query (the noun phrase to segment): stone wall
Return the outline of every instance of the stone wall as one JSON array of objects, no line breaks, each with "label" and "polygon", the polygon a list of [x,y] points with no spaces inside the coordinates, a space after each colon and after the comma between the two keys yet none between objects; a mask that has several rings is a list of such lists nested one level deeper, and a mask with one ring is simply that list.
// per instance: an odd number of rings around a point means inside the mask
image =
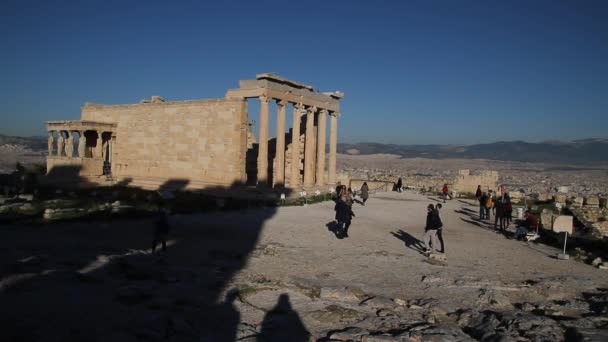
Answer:
[{"label": "stone wall", "polygon": [[179,180],[186,184],[186,188],[203,188],[209,186],[227,186],[237,182],[246,182],[245,157],[247,146],[247,109],[245,100],[214,99],[172,102],[160,102],[123,105],[108,105],[86,104],[82,109],[82,120],[113,122],[117,124],[116,139],[114,143],[112,157],[112,175],[118,181],[132,180],[131,185],[147,188],[156,188],[171,180]]},{"label": "stone wall", "polygon": [[498,173],[495,171],[481,171],[476,174],[472,174],[467,170],[459,170],[459,174],[455,177],[453,187],[452,185],[452,190],[462,193],[475,193],[478,185],[481,185],[482,190],[485,191],[491,190],[495,192],[498,188]]}]

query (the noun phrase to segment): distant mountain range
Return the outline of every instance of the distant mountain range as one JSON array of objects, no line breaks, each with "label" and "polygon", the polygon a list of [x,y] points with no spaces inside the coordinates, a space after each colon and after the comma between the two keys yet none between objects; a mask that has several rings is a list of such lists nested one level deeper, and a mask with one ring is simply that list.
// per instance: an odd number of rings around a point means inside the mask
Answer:
[{"label": "distant mountain range", "polygon": [[[351,155],[359,154],[363,155],[376,154],[392,154],[401,156],[405,158],[412,158],[416,157],[438,159],[452,158],[475,159],[487,159],[507,161],[570,164],[597,164],[608,163],[608,139],[586,139],[567,142],[559,141],[548,141],[537,143],[531,143],[520,141],[497,142],[485,144],[465,145],[403,145],[372,143],[338,144],[338,152]],[[14,137],[0,134],[0,147],[4,145],[13,145],[22,146],[33,151],[45,151],[47,147],[47,137]]]},{"label": "distant mountain range", "polygon": [[29,149],[34,151],[38,151],[47,150],[47,137],[22,137],[8,136],[0,134],[0,146],[5,145],[12,145],[21,146],[24,148]]},{"label": "distant mountain range", "polygon": [[557,141],[549,141],[537,143],[531,143],[520,141],[504,141],[486,144],[464,145],[402,145],[371,143],[338,144],[338,152],[348,154],[393,154],[408,158],[413,158],[417,157],[438,159],[453,158],[476,159],[488,159],[506,161],[552,163],[569,164],[599,164],[608,162],[608,139],[585,139],[567,142]]}]

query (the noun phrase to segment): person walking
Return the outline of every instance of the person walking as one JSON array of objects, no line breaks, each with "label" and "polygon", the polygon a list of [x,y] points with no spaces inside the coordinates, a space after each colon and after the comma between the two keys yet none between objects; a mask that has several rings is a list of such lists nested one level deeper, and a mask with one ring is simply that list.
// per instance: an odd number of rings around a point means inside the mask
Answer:
[{"label": "person walking", "polygon": [[512,220],[512,214],[513,210],[511,201],[509,196],[507,196],[506,199],[504,211],[505,217],[505,228],[506,230],[509,226]]},{"label": "person walking", "polygon": [[494,228],[497,232],[498,231],[498,227],[500,227],[500,231],[504,231],[504,219],[505,221],[504,214],[504,204],[501,199],[497,199],[494,203],[493,207],[494,211],[495,219]]},{"label": "person walking", "polygon": [[[442,226],[437,229],[437,239],[440,243],[441,247],[440,253],[445,253],[445,248],[442,231],[443,231],[443,226]],[[437,217],[439,222],[441,222],[440,215],[440,209],[442,209],[442,205],[443,204],[439,203],[435,206],[435,214]]]},{"label": "person walking", "polygon": [[360,196],[362,200],[362,205],[365,205],[366,202],[369,197],[369,188],[366,182],[364,182],[360,190]]},{"label": "person walking", "polygon": [[348,237],[348,230],[351,224],[352,217],[356,216],[355,215],[351,208],[352,204],[349,205],[347,195],[343,195],[340,199],[336,204],[335,208],[336,214],[335,218],[338,223],[341,238]]},{"label": "person walking", "polygon": [[485,207],[487,199],[487,193],[483,192],[479,198],[478,196],[479,206],[479,214],[480,220],[484,220],[486,217],[486,209]]},{"label": "person walking", "polygon": [[402,188],[403,184],[402,183],[402,179],[403,178],[399,177],[397,182],[396,185],[396,191],[398,192],[402,192]]},{"label": "person walking", "polygon": [[475,196],[479,201],[479,199],[482,195],[481,185],[478,185]]},{"label": "person walking", "polygon": [[154,237],[152,245],[152,253],[154,253],[158,244],[161,243],[163,252],[166,252],[166,244],[170,228],[168,220],[167,211],[162,203],[159,206],[158,211],[156,217],[155,226]]},{"label": "person walking", "polygon": [[[423,237],[425,248],[424,255],[430,255],[433,251],[437,249],[438,244],[437,237],[437,231],[442,225],[438,215],[436,215],[435,210],[433,204],[429,204],[427,207],[427,216],[426,220],[425,233]],[[431,243],[432,245],[432,251],[431,248]]]},{"label": "person walking", "polygon": [[490,190],[485,201],[485,207],[486,215],[485,219],[490,220],[491,220],[491,213],[493,205],[493,200],[492,191]]},{"label": "person walking", "polygon": [[449,195],[451,200],[452,199],[450,195],[449,194],[449,189],[447,184],[444,184],[442,189],[443,199],[445,204],[448,197]]}]

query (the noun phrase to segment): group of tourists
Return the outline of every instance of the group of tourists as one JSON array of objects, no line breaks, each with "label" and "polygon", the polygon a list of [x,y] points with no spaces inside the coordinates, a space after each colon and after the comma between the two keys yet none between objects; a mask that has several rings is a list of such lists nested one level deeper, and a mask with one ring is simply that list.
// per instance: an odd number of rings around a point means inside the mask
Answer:
[{"label": "group of tourists", "polygon": [[335,219],[338,225],[338,231],[335,233],[341,238],[348,237],[348,230],[355,215],[352,209],[354,201],[364,206],[369,197],[369,188],[366,182],[364,182],[360,189],[359,194],[360,200],[356,199],[355,193],[350,187],[348,188],[344,185],[339,184],[336,188],[336,193],[337,195],[335,208]]},{"label": "group of tourists", "polygon": [[[509,193],[502,189],[501,194],[497,196],[490,190],[487,192],[482,192],[480,184],[476,191],[476,196],[479,203],[479,216],[480,220],[491,220],[491,215],[494,214],[494,228],[497,232],[502,233],[506,232],[513,219],[512,217],[513,209]],[[526,210],[524,218],[517,223],[516,231],[514,237],[518,240],[526,241],[527,233],[538,226],[538,220],[530,210]]]},{"label": "group of tourists", "polygon": [[512,221],[512,214],[513,210],[511,200],[508,192],[503,191],[501,195],[497,196],[490,190],[487,192],[482,192],[480,184],[476,191],[476,197],[479,203],[479,216],[480,220],[491,220],[492,212],[494,215],[494,229],[503,233],[508,227]]}]

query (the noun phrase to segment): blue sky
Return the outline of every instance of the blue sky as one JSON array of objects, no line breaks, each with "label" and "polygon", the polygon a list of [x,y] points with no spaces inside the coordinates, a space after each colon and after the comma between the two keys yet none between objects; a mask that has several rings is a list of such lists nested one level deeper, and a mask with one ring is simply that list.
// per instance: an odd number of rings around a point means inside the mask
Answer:
[{"label": "blue sky", "polygon": [[[608,135],[608,1],[385,1],[93,1],[3,1],[0,22],[0,133],[14,135],[43,135],[45,120],[77,119],[83,102],[130,103],[159,94],[170,100],[222,97],[227,89],[237,87],[239,79],[252,79],[256,73],[271,72],[315,86],[320,91],[345,91],[339,129],[341,142],[369,141],[404,144],[468,144],[501,140],[567,140]],[[251,105],[252,118],[257,108]]]}]

